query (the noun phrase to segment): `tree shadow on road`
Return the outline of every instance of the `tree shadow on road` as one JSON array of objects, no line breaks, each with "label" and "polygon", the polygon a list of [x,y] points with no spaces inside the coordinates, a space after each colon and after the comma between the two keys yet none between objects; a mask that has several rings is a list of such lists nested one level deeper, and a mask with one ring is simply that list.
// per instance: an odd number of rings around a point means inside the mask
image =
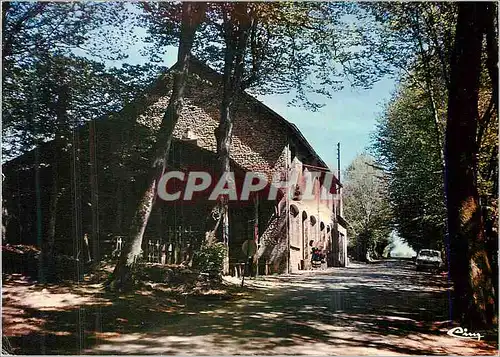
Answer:
[{"label": "tree shadow on road", "polygon": [[336,269],[325,274],[285,276],[249,281],[251,286],[246,297],[228,301],[219,301],[165,294],[139,292],[119,297],[103,293],[93,294],[101,300],[49,311],[31,309],[19,304],[25,316],[40,321],[40,329],[10,339],[13,346],[23,353],[72,354],[189,354],[193,355],[214,354],[310,354],[315,355],[338,354],[471,354],[491,354],[495,352],[494,346],[458,340],[447,336],[443,329],[447,323],[449,311],[448,286],[445,278],[430,273],[416,274],[410,265],[400,264],[392,269],[376,269],[362,266],[345,269]]}]

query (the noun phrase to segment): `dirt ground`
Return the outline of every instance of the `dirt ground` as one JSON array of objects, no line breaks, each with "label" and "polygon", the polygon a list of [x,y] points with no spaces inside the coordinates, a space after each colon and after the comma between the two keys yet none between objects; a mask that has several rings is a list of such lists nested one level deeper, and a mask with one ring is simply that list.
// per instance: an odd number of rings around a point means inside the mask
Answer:
[{"label": "dirt ground", "polygon": [[3,275],[3,310],[2,314],[4,342],[14,354],[161,354],[192,355],[398,355],[498,355],[497,332],[481,332],[485,336],[482,341],[455,338],[445,333],[454,325],[449,323],[449,289],[446,276],[423,272],[416,272],[412,264],[402,261],[386,261],[375,264],[354,264],[347,268],[337,268],[293,275],[262,277],[245,281],[247,287],[243,292],[235,288],[240,281],[229,277],[228,282],[234,284],[232,299],[222,299],[220,294],[208,295],[202,298],[154,289],[142,289],[136,293],[120,296],[105,293],[101,285],[85,282],[63,286],[37,286],[19,275]]}]

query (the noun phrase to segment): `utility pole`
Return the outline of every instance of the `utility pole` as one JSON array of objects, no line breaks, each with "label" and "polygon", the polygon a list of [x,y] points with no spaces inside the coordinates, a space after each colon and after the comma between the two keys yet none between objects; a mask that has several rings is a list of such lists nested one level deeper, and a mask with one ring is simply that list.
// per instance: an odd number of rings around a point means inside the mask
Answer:
[{"label": "utility pole", "polygon": [[337,194],[339,199],[338,200],[338,212],[337,214],[341,216],[343,215],[341,189],[340,182],[341,184],[341,145],[339,141],[337,144],[337,176],[339,183],[338,191]]},{"label": "utility pole", "polygon": [[338,142],[337,147],[337,177],[340,183],[341,168],[341,164],[340,157],[341,147],[340,142]]}]

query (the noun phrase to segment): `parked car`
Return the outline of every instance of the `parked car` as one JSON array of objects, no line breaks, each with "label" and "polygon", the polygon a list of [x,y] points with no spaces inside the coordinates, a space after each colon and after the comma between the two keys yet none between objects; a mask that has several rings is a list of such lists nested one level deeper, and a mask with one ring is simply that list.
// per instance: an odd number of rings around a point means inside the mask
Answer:
[{"label": "parked car", "polygon": [[444,266],[440,251],[428,249],[423,249],[419,251],[419,252],[416,258],[416,267],[417,271],[427,269],[440,269]]}]

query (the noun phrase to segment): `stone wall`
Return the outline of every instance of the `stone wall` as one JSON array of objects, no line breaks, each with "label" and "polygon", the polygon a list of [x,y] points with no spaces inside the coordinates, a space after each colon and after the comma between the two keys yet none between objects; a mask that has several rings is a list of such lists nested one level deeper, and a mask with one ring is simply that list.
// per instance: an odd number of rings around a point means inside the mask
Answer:
[{"label": "stone wall", "polygon": [[[301,162],[307,160],[310,165],[317,165],[317,160],[311,158],[311,153],[303,151],[304,146],[290,131],[286,124],[253,98],[245,95],[236,103],[233,111],[234,121],[233,134],[230,155],[231,159],[244,170],[265,173],[270,180],[273,175],[285,173],[288,166],[293,166],[302,173],[308,170]],[[332,252],[333,248],[330,243],[334,225],[332,214],[333,206],[331,201],[319,199],[321,188],[318,182],[315,188],[316,199],[309,201],[290,201],[298,211],[294,219],[289,219],[290,212],[283,206],[285,200],[280,201],[279,216],[270,217],[268,226],[261,228],[261,245],[258,256],[270,263],[274,272],[285,272],[288,264],[292,272],[302,267],[308,268],[311,248],[308,241],[313,240],[313,245]],[[174,132],[174,138],[195,142],[197,146],[214,153],[217,151],[215,133],[219,121],[220,103],[222,89],[217,80],[203,78],[196,74],[191,75],[186,91],[183,110]],[[160,98],[144,112],[138,121],[157,129],[168,104],[169,93]],[[296,156],[292,162],[292,150]],[[343,251],[336,246],[335,251]]]},{"label": "stone wall", "polygon": [[[230,158],[245,170],[265,173],[270,176],[275,173],[284,171],[286,164],[286,147],[288,139],[288,131],[285,125],[269,113],[262,109],[255,99],[245,96],[236,104],[233,112],[234,123]],[[193,75],[186,89],[184,104],[182,112],[174,131],[174,138],[196,140],[197,145],[202,148],[213,152],[217,152],[215,134],[219,121],[221,89],[217,83],[212,83]],[[158,128],[168,103],[170,92],[166,95],[161,97],[153,104],[138,118],[139,122],[155,129]]]},{"label": "stone wall", "polygon": [[[168,104],[170,79],[167,74],[145,94],[132,103],[122,113],[95,122],[97,169],[99,200],[99,232],[101,242],[109,241],[116,236],[126,236],[138,199],[141,195],[149,165],[150,149],[154,140],[154,131],[158,129]],[[301,158],[293,161],[303,169],[301,160],[314,165],[314,160],[285,122],[256,100],[247,95],[235,105],[231,157],[238,166],[246,171],[257,171],[272,175],[285,172],[293,154]],[[193,74],[186,89],[185,105],[174,133],[175,138],[169,163],[177,167],[186,164],[213,167],[217,165],[215,131],[218,125],[221,89],[213,77],[205,79]],[[95,232],[92,223],[91,192],[89,176],[89,132],[87,124],[78,131],[77,150],[60,154],[59,166],[63,168],[59,180],[62,192],[58,205],[56,234],[59,248],[66,254],[72,254],[73,248],[72,241],[77,241],[83,234]],[[285,272],[289,265],[293,270],[298,267],[303,256],[307,263],[309,247],[307,239],[311,237],[319,242],[319,233],[315,230],[323,220],[327,226],[331,207],[323,203],[298,202],[300,218],[305,211],[308,218],[315,212],[318,223],[315,227],[309,227],[305,241],[300,226],[290,230],[288,219],[289,214],[282,199],[278,217],[274,216],[276,202],[260,202],[259,232],[262,244],[259,251],[275,272]],[[13,243],[36,244],[36,220],[34,166],[35,158],[32,152],[4,165],[6,201],[5,206],[11,216],[7,226],[7,241]],[[203,231],[211,204],[177,202],[173,205],[155,205],[145,237],[159,238],[167,226],[186,225],[196,230]],[[42,198],[42,206],[49,207],[52,180],[53,148],[49,142],[42,145],[40,152]],[[231,243],[238,244],[248,237],[247,221],[253,218],[252,208],[246,214],[242,208],[234,208],[233,222],[239,220],[239,224],[232,224]],[[72,168],[72,162],[78,162],[78,199],[74,200],[73,187],[76,183]],[[43,230],[47,228],[49,215],[43,214]],[[73,212],[77,209],[82,211],[77,219]],[[293,248],[292,253],[288,248],[289,239]],[[190,142],[181,142],[184,138]]]}]

